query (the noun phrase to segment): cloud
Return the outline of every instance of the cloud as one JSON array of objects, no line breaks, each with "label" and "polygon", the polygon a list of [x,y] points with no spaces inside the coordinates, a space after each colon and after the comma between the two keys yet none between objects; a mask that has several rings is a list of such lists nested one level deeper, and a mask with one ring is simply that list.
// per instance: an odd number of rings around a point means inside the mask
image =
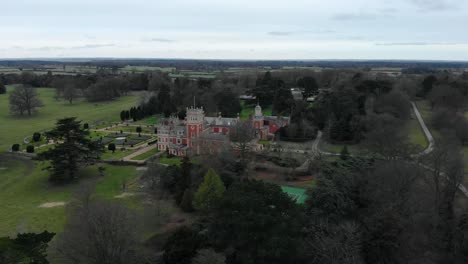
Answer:
[{"label": "cloud", "polygon": [[276,36],[288,36],[294,34],[294,32],[286,31],[272,31],[267,33],[269,34],[267,35]]},{"label": "cloud", "polygon": [[380,8],[382,9],[378,9],[378,10],[380,13],[389,15],[397,13],[399,10],[395,8]]},{"label": "cloud", "polygon": [[417,6],[419,9],[429,11],[443,11],[447,10],[456,9],[457,5],[451,0],[411,0],[411,3]]},{"label": "cloud", "polygon": [[340,13],[332,16],[333,21],[334,20],[341,21],[361,21],[372,20],[376,19],[377,16],[375,14],[367,13]]},{"label": "cloud", "polygon": [[169,43],[176,42],[176,40],[163,38],[151,38],[149,39],[144,39],[141,41],[146,42],[154,42]]},{"label": "cloud", "polygon": [[97,48],[112,47],[116,45],[114,44],[85,44],[87,45],[76,46],[69,48],[72,49],[93,49]]},{"label": "cloud", "polygon": [[446,42],[390,42],[386,43],[377,43],[374,45],[379,46],[444,46],[463,45],[468,45],[468,43],[460,43],[452,42],[454,43]]},{"label": "cloud", "polygon": [[320,35],[333,34],[337,32],[333,30],[320,29],[322,30],[312,30],[292,31],[273,31],[267,32],[268,35],[273,36],[277,36],[281,37],[282,36],[301,35],[308,34],[316,35]]}]

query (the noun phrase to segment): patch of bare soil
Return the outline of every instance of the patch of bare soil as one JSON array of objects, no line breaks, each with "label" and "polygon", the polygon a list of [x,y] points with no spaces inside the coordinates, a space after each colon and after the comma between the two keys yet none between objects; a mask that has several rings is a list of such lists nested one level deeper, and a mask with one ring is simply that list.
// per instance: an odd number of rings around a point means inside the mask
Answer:
[{"label": "patch of bare soil", "polygon": [[114,196],[114,198],[123,198],[130,197],[135,195],[135,193],[127,192],[123,192],[125,193],[122,193],[118,195]]},{"label": "patch of bare soil", "polygon": [[40,205],[39,204],[39,208],[50,208],[63,206],[67,203],[63,202],[47,202],[49,203],[44,203]]}]

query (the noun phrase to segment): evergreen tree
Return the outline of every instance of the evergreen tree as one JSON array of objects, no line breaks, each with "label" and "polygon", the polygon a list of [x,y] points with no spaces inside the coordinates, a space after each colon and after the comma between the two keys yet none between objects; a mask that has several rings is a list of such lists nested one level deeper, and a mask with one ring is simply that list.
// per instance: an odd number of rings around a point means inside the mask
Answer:
[{"label": "evergreen tree", "polygon": [[90,132],[81,128],[81,121],[77,121],[75,117],[70,117],[58,120],[54,129],[46,133],[47,139],[52,139],[56,142],[63,142],[58,144],[53,148],[39,155],[42,158],[51,161],[51,165],[47,169],[51,170],[50,180],[57,183],[61,183],[68,182],[76,178],[76,173],[80,166],[81,165],[85,165],[95,160],[99,155],[99,153],[103,150],[97,147],[97,142],[91,142],[87,137]]},{"label": "evergreen tree", "polygon": [[0,94],[5,94],[6,92],[6,88],[1,82],[0,84]]},{"label": "evergreen tree", "polygon": [[125,121],[126,117],[125,112],[124,110],[120,112],[120,117],[121,121]]},{"label": "evergreen tree", "polygon": [[189,158],[185,156],[182,160],[180,172],[178,176],[176,181],[175,192],[175,197],[177,204],[181,204],[185,191],[191,187],[191,173],[192,163],[191,163]]},{"label": "evergreen tree", "polygon": [[224,193],[225,189],[224,185],[221,179],[214,170],[210,168],[204,177],[203,181],[200,185],[195,195],[194,200],[194,205],[196,209],[204,211],[208,211],[211,209],[215,208],[217,204],[221,199]]}]

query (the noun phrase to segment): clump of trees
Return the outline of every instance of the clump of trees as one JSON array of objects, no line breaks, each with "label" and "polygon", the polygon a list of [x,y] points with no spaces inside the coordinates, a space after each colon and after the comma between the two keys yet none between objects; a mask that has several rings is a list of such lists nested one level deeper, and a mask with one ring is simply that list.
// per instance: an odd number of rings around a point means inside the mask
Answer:
[{"label": "clump of trees", "polygon": [[6,94],[7,91],[6,90],[5,84],[4,86],[0,81],[0,94]]},{"label": "clump of trees", "polygon": [[37,109],[43,105],[41,101],[38,96],[36,89],[30,86],[26,85],[17,85],[11,93],[9,97],[10,113],[17,115],[24,116],[22,115],[26,114],[30,117]]},{"label": "clump of trees", "polygon": [[249,92],[256,96],[258,101],[260,105],[264,106],[273,105],[273,114],[289,114],[289,113],[294,102],[291,92],[290,88],[287,87],[284,81],[278,78],[273,78],[271,72],[266,72],[262,78],[257,79],[256,87]]}]

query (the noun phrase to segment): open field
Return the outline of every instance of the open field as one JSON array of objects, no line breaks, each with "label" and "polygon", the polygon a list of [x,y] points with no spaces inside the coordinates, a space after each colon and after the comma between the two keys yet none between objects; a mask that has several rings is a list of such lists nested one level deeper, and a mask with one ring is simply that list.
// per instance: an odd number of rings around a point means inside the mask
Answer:
[{"label": "open field", "polygon": [[104,197],[112,197],[121,193],[122,183],[131,181],[137,177],[139,172],[132,166],[120,166],[102,165],[105,169],[105,176],[101,178],[98,175],[97,165],[89,167],[79,173],[87,176],[79,182],[63,186],[53,186],[48,183],[48,172],[42,169],[46,164],[8,155],[0,156],[0,200],[3,204],[0,208],[0,236],[11,235],[21,232],[40,232],[46,229],[54,232],[61,231],[65,222],[65,210],[64,206],[46,207],[62,202],[66,203],[70,201],[72,194],[80,189],[87,183],[91,183],[96,184],[95,194]]},{"label": "open field", "polygon": [[173,72],[177,69],[174,67],[162,67],[144,66],[134,66],[128,65],[124,67],[119,69],[120,72],[130,72],[128,73],[136,72],[157,71],[165,72],[168,73]]},{"label": "open field", "polygon": [[13,90],[13,86],[7,86],[7,94],[0,95],[0,153],[5,151],[10,148],[13,143],[22,143],[24,137],[31,136],[34,132],[49,129],[53,127],[57,119],[65,117],[76,116],[84,122],[92,123],[97,122],[112,122],[119,121],[119,114],[122,109],[127,109],[137,104],[138,100],[138,96],[127,96],[119,98],[111,102],[95,103],[90,103],[82,99],[78,100],[72,104],[62,100],[54,100],[55,90],[51,88],[38,88],[37,90],[44,105],[37,113],[30,117],[14,117],[9,114],[8,94]]}]

